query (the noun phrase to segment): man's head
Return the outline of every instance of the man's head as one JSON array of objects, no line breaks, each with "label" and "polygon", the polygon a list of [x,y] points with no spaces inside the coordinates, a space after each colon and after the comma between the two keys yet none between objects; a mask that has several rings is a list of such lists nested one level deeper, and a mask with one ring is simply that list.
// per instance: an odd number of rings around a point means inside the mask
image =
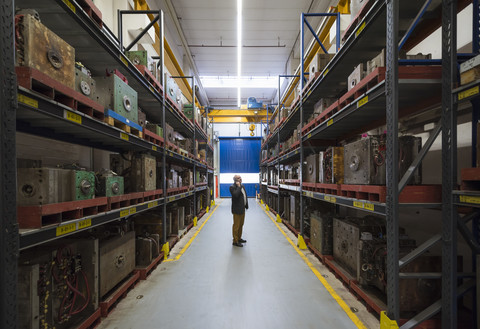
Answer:
[{"label": "man's head", "polygon": [[242,179],[240,175],[235,175],[233,179],[234,181],[234,183],[239,182],[241,183],[242,181]]}]

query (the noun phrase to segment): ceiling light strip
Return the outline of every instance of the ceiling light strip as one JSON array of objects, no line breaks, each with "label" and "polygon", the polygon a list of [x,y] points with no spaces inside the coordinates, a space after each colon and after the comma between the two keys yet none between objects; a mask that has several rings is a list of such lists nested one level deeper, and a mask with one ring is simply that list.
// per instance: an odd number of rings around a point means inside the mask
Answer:
[{"label": "ceiling light strip", "polygon": [[241,105],[241,73],[242,53],[242,9],[243,5],[242,4],[242,0],[237,0],[237,81],[237,104],[240,109]]}]

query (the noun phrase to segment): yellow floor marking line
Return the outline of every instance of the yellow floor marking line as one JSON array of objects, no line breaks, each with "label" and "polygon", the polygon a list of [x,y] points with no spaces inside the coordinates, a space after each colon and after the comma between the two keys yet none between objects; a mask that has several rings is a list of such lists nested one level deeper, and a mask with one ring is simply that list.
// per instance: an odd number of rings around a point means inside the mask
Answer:
[{"label": "yellow floor marking line", "polygon": [[362,329],[367,329],[366,327],[360,320],[351,310],[350,308],[343,300],[335,291],[332,287],[302,252],[284,231],[280,226],[264,207],[261,207],[267,215],[277,227],[287,240],[293,247],[305,262],[319,280],[324,286],[330,294],[337,302],[356,326]]},{"label": "yellow floor marking line", "polygon": [[210,214],[199,228],[186,244],[175,258],[170,258],[165,260],[165,262],[170,262],[179,260],[180,258],[189,247],[200,232],[204,226],[208,221],[213,214],[219,206],[221,202],[219,202],[216,206],[210,213]]}]

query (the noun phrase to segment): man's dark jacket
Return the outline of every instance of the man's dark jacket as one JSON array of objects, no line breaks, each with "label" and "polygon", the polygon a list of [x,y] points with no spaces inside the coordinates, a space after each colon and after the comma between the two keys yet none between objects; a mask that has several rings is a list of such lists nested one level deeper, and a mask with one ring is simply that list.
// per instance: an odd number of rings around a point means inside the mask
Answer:
[{"label": "man's dark jacket", "polygon": [[[243,185],[242,184],[239,188],[236,184],[234,184],[230,186],[230,192],[232,196],[232,206],[231,208],[232,214],[236,214],[240,215],[245,213],[245,209],[248,209],[248,197],[245,205],[244,197],[241,189],[245,190]],[[247,196],[246,191],[245,192],[245,196]]]}]

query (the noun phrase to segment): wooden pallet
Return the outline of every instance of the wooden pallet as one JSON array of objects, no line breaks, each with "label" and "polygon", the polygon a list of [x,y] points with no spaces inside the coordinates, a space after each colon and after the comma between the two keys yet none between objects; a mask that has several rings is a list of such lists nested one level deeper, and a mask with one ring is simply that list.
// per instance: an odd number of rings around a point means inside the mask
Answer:
[{"label": "wooden pallet", "polygon": [[117,196],[109,197],[108,198],[108,208],[109,210],[113,210],[131,206],[134,205],[144,202],[144,192],[134,192],[136,193],[131,193]]},{"label": "wooden pallet", "polygon": [[156,257],[149,266],[145,267],[136,267],[135,272],[139,274],[139,279],[141,280],[145,280],[152,271],[157,268],[158,264],[162,263],[161,262],[164,258],[164,253],[160,252],[159,256]]},{"label": "wooden pallet", "polygon": [[171,151],[173,151],[178,153],[178,147],[174,144],[170,142],[167,141],[166,146],[167,149]]},{"label": "wooden pallet", "polygon": [[16,66],[17,81],[18,85],[32,91],[40,94],[72,109],[80,112],[95,119],[103,121],[104,117],[104,107],[86,96],[62,84],[43,73],[35,69],[27,67],[20,67]]},{"label": "wooden pallet", "polygon": [[156,190],[149,191],[143,192],[143,194],[144,202],[156,200],[162,197],[163,193],[163,189],[158,189]]},{"label": "wooden pallet", "polygon": [[152,85],[153,89],[161,94],[163,94],[163,89],[161,85],[158,81],[146,66],[142,65],[135,65],[135,66],[149,83]]},{"label": "wooden pallet", "polygon": [[100,197],[98,198],[58,203],[42,205],[24,206],[17,206],[17,217],[19,228],[41,228],[46,226],[64,223],[72,220],[94,215],[108,211],[108,201],[106,197]]},{"label": "wooden pallet", "polygon": [[189,155],[188,151],[185,150],[181,148],[178,148],[178,150],[179,154],[185,157],[188,157]]},{"label": "wooden pallet", "polygon": [[105,117],[104,122],[111,126],[113,126],[140,138],[143,138],[143,128],[137,124],[129,120],[117,113],[111,110],[105,110]]},{"label": "wooden pallet", "polygon": [[475,191],[479,191],[480,189],[480,168],[463,168],[461,171],[461,190]]},{"label": "wooden pallet", "polygon": [[128,291],[134,287],[140,278],[140,274],[134,271],[132,275],[122,284],[113,292],[101,302],[100,301],[100,305],[101,313],[102,317],[106,317],[113,309],[116,305],[119,300],[127,295]]},{"label": "wooden pallet", "polygon": [[76,1],[82,8],[91,19],[101,28],[103,27],[102,15],[101,11],[97,8],[91,0],[76,0]]},{"label": "wooden pallet", "polygon": [[[399,203],[441,203],[441,185],[407,185],[399,196]],[[370,201],[385,203],[386,201],[386,185],[341,185],[341,196]]]},{"label": "wooden pallet", "polygon": [[99,307],[94,313],[82,322],[82,323],[75,327],[75,329],[91,329],[97,327],[100,322],[101,322],[101,310]]},{"label": "wooden pallet", "polygon": [[160,136],[146,129],[144,131],[143,138],[148,141],[159,146],[159,147],[163,147],[164,141],[164,139]]}]

